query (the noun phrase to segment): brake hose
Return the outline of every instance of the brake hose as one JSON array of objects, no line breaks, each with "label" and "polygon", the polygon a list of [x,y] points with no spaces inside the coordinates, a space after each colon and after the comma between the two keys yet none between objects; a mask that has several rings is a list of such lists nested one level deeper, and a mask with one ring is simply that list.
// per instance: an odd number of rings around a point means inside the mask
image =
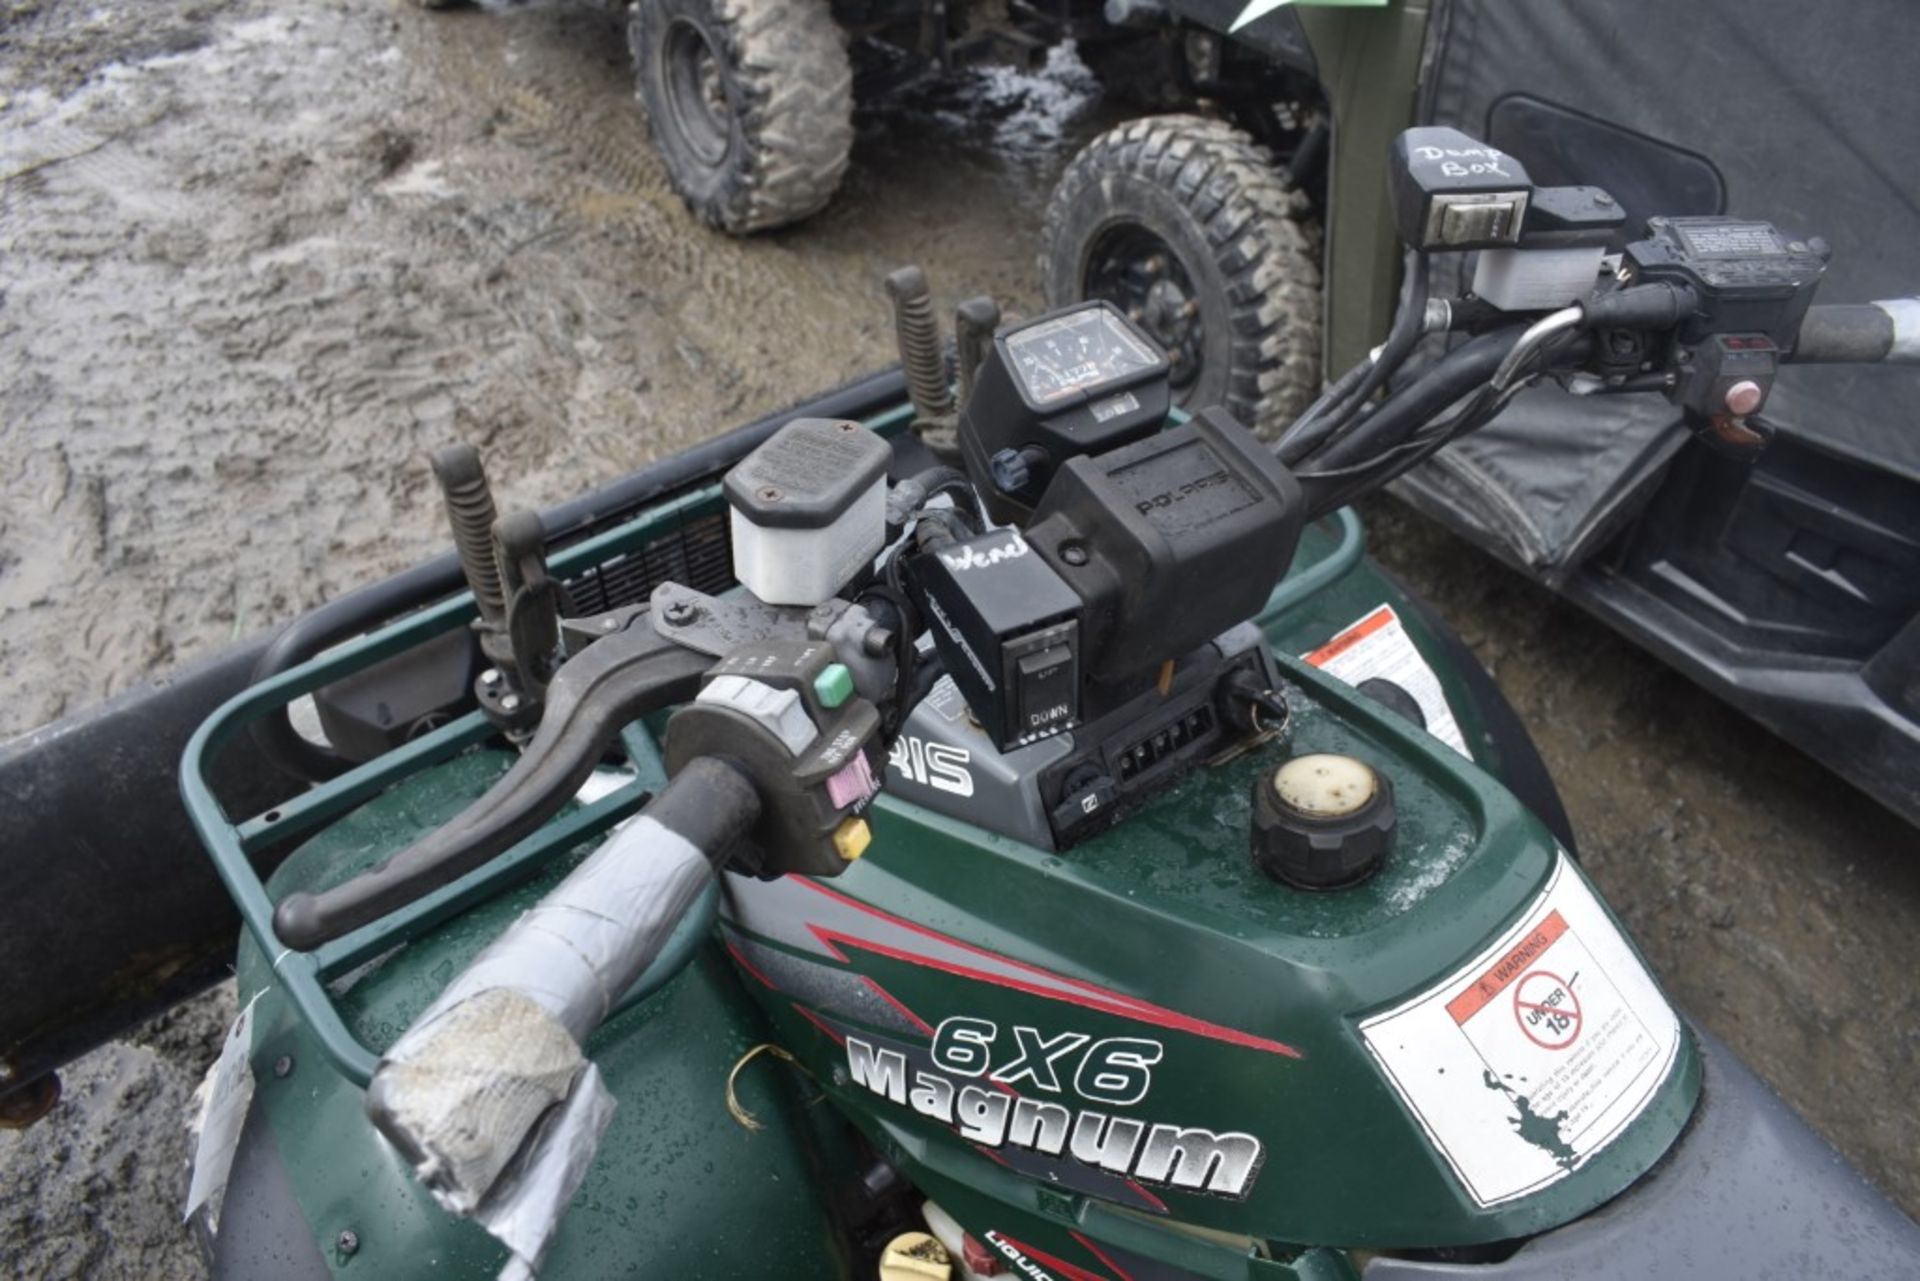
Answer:
[{"label": "brake hose", "polygon": [[1366,461],[1410,437],[1435,416],[1484,383],[1494,374],[1521,336],[1517,325],[1481,335],[1456,348],[1411,384],[1392,396],[1364,421],[1345,436],[1326,445],[1298,469],[1301,477],[1332,472]]},{"label": "brake hose", "polygon": [[1426,329],[1429,263],[1425,255],[1410,250],[1406,256],[1401,292],[1393,324],[1378,353],[1350,369],[1284,432],[1274,449],[1283,462],[1292,465],[1340,432],[1388,377],[1401,366]]}]

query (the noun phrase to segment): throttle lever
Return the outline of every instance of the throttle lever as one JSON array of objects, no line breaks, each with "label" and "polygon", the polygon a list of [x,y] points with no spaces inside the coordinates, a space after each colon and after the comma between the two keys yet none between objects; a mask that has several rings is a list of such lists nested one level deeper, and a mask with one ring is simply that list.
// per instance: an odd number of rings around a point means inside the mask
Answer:
[{"label": "throttle lever", "polygon": [[452,820],[374,868],[330,890],[289,894],[275,909],[273,928],[283,944],[304,952],[343,935],[456,880],[531,834],[575,795],[622,728],[644,714],[694,697],[713,659],[661,637],[643,605],[587,620],[588,629],[605,633],[558,668],[547,691],[544,716],[519,761],[487,793]]}]

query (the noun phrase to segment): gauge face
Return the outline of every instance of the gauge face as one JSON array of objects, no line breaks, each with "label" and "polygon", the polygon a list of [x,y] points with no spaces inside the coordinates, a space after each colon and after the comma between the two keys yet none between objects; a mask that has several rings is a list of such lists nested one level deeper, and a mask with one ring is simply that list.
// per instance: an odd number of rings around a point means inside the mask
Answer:
[{"label": "gauge face", "polygon": [[1095,306],[1018,330],[1005,338],[1005,349],[1030,404],[1040,408],[1164,364],[1160,355],[1105,307]]}]

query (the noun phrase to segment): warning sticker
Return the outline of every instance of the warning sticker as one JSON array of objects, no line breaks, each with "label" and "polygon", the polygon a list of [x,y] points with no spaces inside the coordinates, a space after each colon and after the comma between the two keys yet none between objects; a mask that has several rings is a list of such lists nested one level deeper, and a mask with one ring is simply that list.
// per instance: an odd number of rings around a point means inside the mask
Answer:
[{"label": "warning sticker", "polygon": [[1516,925],[1489,948],[1431,990],[1360,1024],[1365,1044],[1475,1200],[1483,1208],[1536,1191],[1579,1167],[1639,1115],[1668,1074],[1681,1046],[1678,1019],[1588,886],[1563,854],[1544,894]]},{"label": "warning sticker", "polygon": [[1471,756],[1435,673],[1410,638],[1393,607],[1383,604],[1304,657],[1304,661],[1355,687],[1371,679],[1384,679],[1406,691],[1419,707],[1428,732],[1470,760]]}]

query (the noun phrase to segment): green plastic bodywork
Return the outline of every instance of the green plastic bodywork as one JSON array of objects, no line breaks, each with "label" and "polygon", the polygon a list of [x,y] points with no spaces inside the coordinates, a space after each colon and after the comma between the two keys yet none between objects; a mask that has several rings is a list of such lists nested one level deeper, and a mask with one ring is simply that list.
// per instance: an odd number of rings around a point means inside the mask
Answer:
[{"label": "green plastic bodywork", "polygon": [[[1307,697],[1296,709],[1292,751],[1337,751],[1371,761],[1394,777],[1399,823],[1395,858],[1373,879],[1339,893],[1298,892],[1267,879],[1246,856],[1252,779],[1271,753],[1200,772],[1143,813],[1059,856],[903,804],[882,802],[870,854],[833,884],[834,892],[972,945],[1227,1027],[1278,1039],[1302,1052],[1298,1060],[1172,1031],[841,944],[852,965],[930,1026],[955,1015],[1100,1037],[1151,1034],[1167,1047],[1145,1101],[1115,1114],[1262,1137],[1267,1161],[1244,1202],[1157,1188],[1175,1221],[1268,1241],[1378,1248],[1450,1245],[1518,1238],[1572,1220],[1620,1192],[1659,1158],[1684,1126],[1699,1091],[1690,1045],[1653,1102],[1624,1133],[1572,1175],[1528,1197],[1483,1210],[1466,1195],[1370,1061],[1353,1028],[1362,1016],[1413,995],[1462,963],[1537,900],[1558,860],[1555,844],[1536,819],[1490,777],[1412,725],[1302,663],[1283,657],[1287,676]],[[1091,1264],[1063,1235],[1088,1208],[1080,1197],[1048,1214],[1055,1191],[999,1172],[937,1124],[842,1084],[827,1087],[841,1107],[920,1178],[923,1171],[966,1185],[1010,1180],[1000,1219],[1015,1211],[1057,1226],[1028,1239],[1067,1260]],[[1331,632],[1308,618],[1323,609],[1345,625],[1387,600],[1410,612],[1379,576],[1360,566],[1327,591],[1329,599],[1273,620],[1267,629],[1283,656],[1314,646]],[[765,1002],[783,1041],[799,1049],[824,1081],[846,1053],[781,1000]],[[742,936],[776,947],[747,917]],[[1203,1275],[1242,1276],[1241,1262]]]},{"label": "green plastic bodywork", "polygon": [[[805,1078],[773,1060],[739,1077],[738,1101],[767,1126],[755,1134],[735,1123],[722,1103],[732,1064],[767,1035],[722,951],[706,943],[658,992],[624,1007],[586,1046],[620,1100],[594,1168],[577,1194],[543,1272],[550,1277],[676,1276],[846,1276],[847,1260],[824,1199],[820,1162],[834,1155],[832,1132],[816,1132]],[[249,942],[241,950],[236,983],[245,1000],[260,992],[253,1040],[257,1097],[324,1255],[342,1276],[492,1277],[506,1261],[505,1250],[483,1231],[442,1212],[365,1118],[362,1089],[332,1067],[315,1036],[284,999],[261,952]],[[427,943],[399,948],[345,976],[332,989],[348,1028],[367,1046],[383,1050],[505,924],[553,887],[593,847],[589,840],[550,859],[538,874],[438,929]],[[307,843],[269,883],[277,895],[293,885],[331,883],[389,853],[425,827],[445,822],[499,778],[514,757],[486,748],[409,780]],[[353,1255],[340,1254],[333,1244],[349,1229],[359,1242]]]},{"label": "green plastic bodywork", "polygon": [[[1117,829],[1058,856],[882,796],[875,806],[872,851],[832,884],[835,893],[1011,958],[1298,1048],[1299,1060],[1171,1031],[1141,1118],[1261,1134],[1269,1154],[1249,1197],[1241,1202],[1161,1190],[1168,1214],[1143,1214],[1022,1176],[941,1129],[847,1084],[843,1049],[786,995],[742,975],[704,919],[692,923],[588,1047],[620,1105],[543,1276],[842,1277],[852,1265],[826,1191],[857,1169],[844,1118],[974,1234],[996,1233],[1103,1276],[1100,1246],[1210,1278],[1354,1276],[1349,1250],[1504,1240],[1564,1223],[1605,1202],[1654,1164],[1684,1126],[1699,1092],[1698,1065],[1689,1042],[1650,1107],[1594,1159],[1539,1193],[1483,1211],[1466,1196],[1361,1048],[1354,1023],[1454,969],[1533,902],[1556,860],[1554,841],[1490,775],[1351,690],[1293,659],[1384,602],[1393,604],[1435,668],[1479,762],[1500,768],[1472,695],[1396,588],[1362,557],[1358,521],[1345,514],[1309,529],[1264,629],[1297,689],[1294,748],[1342,750],[1368,758],[1394,778],[1402,825],[1393,862],[1369,883],[1331,894],[1292,892],[1258,875],[1245,854],[1249,780],[1277,749],[1199,772]],[[442,1214],[364,1117],[362,1087],[374,1059],[482,946],[576,862],[659,778],[659,757],[644,726],[626,735],[632,779],[606,799],[573,811],[463,883],[308,958],[272,946],[270,904],[292,888],[330,885],[396,850],[476,797],[511,762],[476,724],[457,723],[258,819],[231,823],[205,789],[203,763],[252,716],[472,616],[463,597],[246,692],[207,723],[190,748],[182,783],[190,809],[249,925],[238,965],[242,1001],[254,1000],[255,1106],[267,1121],[316,1244],[339,1276],[492,1276],[505,1254],[483,1231]],[[1105,1035],[1128,1033],[1129,1020],[1044,999],[860,952],[848,964],[933,1023],[952,1013]],[[559,571],[628,550],[718,501],[708,488],[558,558]],[[725,1109],[727,1075],[749,1048],[772,1040],[799,1055],[804,1072],[764,1055],[739,1074],[739,1100],[767,1126],[750,1134]],[[247,852],[294,829],[317,833],[263,886],[246,865]],[[350,1228],[357,1251],[334,1248]]]}]

